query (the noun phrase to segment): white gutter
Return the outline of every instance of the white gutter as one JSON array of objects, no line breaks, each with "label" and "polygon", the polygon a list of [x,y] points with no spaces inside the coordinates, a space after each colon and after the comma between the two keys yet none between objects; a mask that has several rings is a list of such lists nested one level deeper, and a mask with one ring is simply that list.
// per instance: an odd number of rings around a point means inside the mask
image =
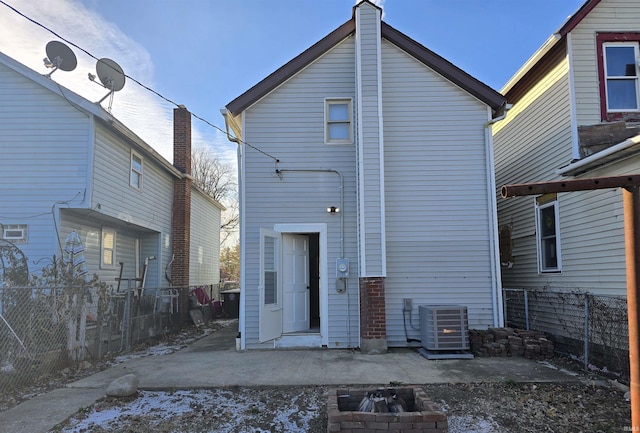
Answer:
[{"label": "white gutter", "polygon": [[[229,121],[228,117],[229,113],[226,109],[220,109],[220,112],[224,119],[227,138],[229,141],[237,144],[238,190],[238,197],[240,213],[239,214],[239,222],[240,228],[239,232],[240,254],[240,282],[239,319],[238,328],[240,336],[240,350],[244,351],[246,348],[246,322],[245,318],[246,304],[246,292],[241,285],[246,281],[245,268],[246,258],[245,253],[246,249],[244,245],[245,239],[245,230],[244,211],[245,207],[244,202],[244,184],[243,180],[244,166],[244,160],[243,156],[244,150],[244,143],[239,138],[231,136],[229,132]],[[244,111],[242,114],[242,129],[244,132]]]},{"label": "white gutter", "polygon": [[596,163],[600,160],[619,152],[623,151],[633,146],[640,144],[640,135],[637,135],[622,142],[573,163],[555,170],[555,174],[565,176],[570,172],[587,167],[592,164]]},{"label": "white gutter", "polygon": [[523,78],[532,68],[535,65],[561,40],[561,36],[558,32],[551,35],[537,51],[529,58],[503,87],[499,92],[504,95],[513,88],[513,86]]}]

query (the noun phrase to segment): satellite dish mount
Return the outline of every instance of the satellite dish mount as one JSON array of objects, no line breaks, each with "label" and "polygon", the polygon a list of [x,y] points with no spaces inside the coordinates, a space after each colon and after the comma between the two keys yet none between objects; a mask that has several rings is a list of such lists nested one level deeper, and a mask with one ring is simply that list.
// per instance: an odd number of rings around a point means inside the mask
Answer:
[{"label": "satellite dish mount", "polygon": [[[122,89],[125,83],[125,75],[121,67],[113,60],[106,58],[100,58],[96,64],[96,68],[97,76],[102,86],[110,91],[96,103],[101,104],[105,99],[109,98],[108,111],[110,112],[112,108],[113,98],[114,93]],[[96,76],[90,73],[89,72],[88,77],[91,81],[95,82]]]},{"label": "satellite dish mount", "polygon": [[48,79],[58,69],[65,71],[71,71],[75,69],[77,65],[77,58],[71,49],[64,43],[57,41],[50,41],[46,46],[46,52],[47,56],[43,60],[45,67],[53,69],[50,73],[45,75]]}]

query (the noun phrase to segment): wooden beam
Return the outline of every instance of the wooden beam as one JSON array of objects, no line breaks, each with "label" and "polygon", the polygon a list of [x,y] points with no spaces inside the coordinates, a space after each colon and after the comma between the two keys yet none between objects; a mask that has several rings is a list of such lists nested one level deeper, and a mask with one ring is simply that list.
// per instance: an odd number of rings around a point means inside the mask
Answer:
[{"label": "wooden beam", "polygon": [[626,266],[628,321],[630,374],[631,414],[631,431],[640,431],[640,281],[640,175],[620,176],[580,179],[525,184],[505,185],[501,188],[501,194],[503,198],[551,193],[593,190],[612,188],[623,188]]},{"label": "wooden beam", "polygon": [[640,175],[626,175],[624,176],[617,176],[582,179],[575,179],[536,183],[505,185],[501,187],[501,194],[503,198],[530,195],[539,195],[549,193],[568,192],[615,188],[631,188],[640,186]]}]

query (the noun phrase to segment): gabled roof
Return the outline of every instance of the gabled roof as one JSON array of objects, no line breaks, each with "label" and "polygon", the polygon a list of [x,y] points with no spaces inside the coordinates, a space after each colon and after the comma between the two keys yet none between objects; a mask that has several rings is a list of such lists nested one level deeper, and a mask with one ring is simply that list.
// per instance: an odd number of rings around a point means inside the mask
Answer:
[{"label": "gabled roof", "polygon": [[[502,94],[506,95],[510,91],[519,83],[521,79],[535,68],[540,63],[561,43],[565,42],[566,35],[572,31],[602,0],[587,0],[575,13],[568,18],[561,27],[546,40],[543,44],[520,68],[508,81],[501,90]],[[510,103],[515,102],[510,99]]]},{"label": "gabled roof", "polygon": [[[495,111],[499,111],[504,105],[506,100],[501,94],[473,77],[427,48],[384,22],[382,22],[381,30],[383,38],[392,43],[447,79],[489,106]],[[355,33],[355,17],[351,19],[284,65],[228,104],[226,108],[234,116],[245,110],[309,65],[342,41]]]}]

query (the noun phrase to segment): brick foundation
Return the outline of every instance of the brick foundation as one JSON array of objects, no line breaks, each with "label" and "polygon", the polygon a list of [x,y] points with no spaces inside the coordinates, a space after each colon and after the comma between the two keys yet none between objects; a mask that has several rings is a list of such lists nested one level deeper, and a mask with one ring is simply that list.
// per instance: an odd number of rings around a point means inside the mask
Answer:
[{"label": "brick foundation", "polygon": [[380,413],[358,412],[358,407],[363,398],[376,389],[356,389],[334,388],[329,390],[327,411],[328,411],[328,433],[341,432],[345,433],[364,432],[404,432],[446,433],[448,429],[447,416],[428,398],[424,388],[417,386],[408,386],[399,388],[394,388],[395,392],[407,403],[408,411],[400,413]]},{"label": "brick foundation", "polygon": [[360,278],[359,284],[360,288],[360,348],[363,353],[372,354],[387,352],[386,327],[385,292],[385,281],[384,277],[369,277],[367,278]]}]

